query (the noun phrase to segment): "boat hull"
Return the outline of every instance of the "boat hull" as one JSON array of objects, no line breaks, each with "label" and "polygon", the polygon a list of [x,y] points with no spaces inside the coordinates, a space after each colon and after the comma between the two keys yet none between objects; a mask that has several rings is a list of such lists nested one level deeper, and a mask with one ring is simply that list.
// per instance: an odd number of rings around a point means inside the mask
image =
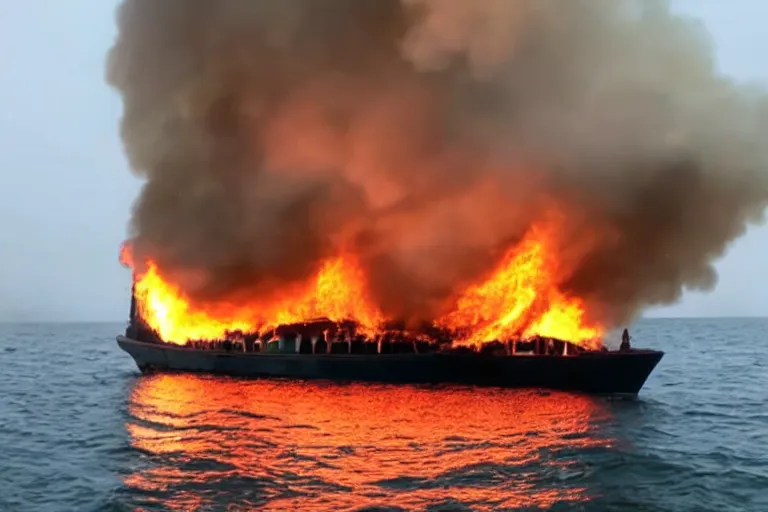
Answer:
[{"label": "boat hull", "polygon": [[606,352],[584,353],[577,356],[452,354],[448,353],[362,355],[354,354],[312,354],[250,353],[203,350],[167,344],[146,343],[118,335],[117,344],[132,357],[142,372],[192,372],[241,377],[316,379],[407,384],[436,384],[441,383],[512,388],[542,388],[600,394],[637,394],[663,355],[661,351],[637,350],[626,352]]}]

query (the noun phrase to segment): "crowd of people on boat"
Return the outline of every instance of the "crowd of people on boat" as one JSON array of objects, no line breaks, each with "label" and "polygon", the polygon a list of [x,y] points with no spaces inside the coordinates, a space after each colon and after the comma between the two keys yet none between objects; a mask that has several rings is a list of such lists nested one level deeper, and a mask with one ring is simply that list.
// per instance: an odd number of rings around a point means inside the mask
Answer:
[{"label": "crowd of people on boat", "polygon": [[232,352],[259,353],[339,354],[400,354],[413,353],[418,354],[440,352],[475,352],[487,355],[576,355],[582,352],[582,348],[574,344],[553,338],[536,337],[523,340],[494,341],[477,346],[453,346],[450,341],[444,342],[409,337],[405,335],[392,333],[368,338],[362,335],[353,336],[344,332],[331,336],[325,334],[309,336],[299,333],[261,337],[257,335],[245,335],[241,333],[233,333],[227,339],[210,341],[206,340],[189,341],[185,345],[193,349]]},{"label": "crowd of people on boat", "polygon": [[333,335],[326,332],[310,336],[302,333],[284,333],[278,336],[275,332],[268,336],[248,335],[241,333],[232,333],[224,340],[210,341],[206,340],[188,341],[185,346],[201,350],[213,350],[230,352],[265,353],[331,354],[375,354],[398,353],[424,353],[438,351],[440,343],[394,335],[384,335],[371,338],[342,331]]},{"label": "crowd of people on boat", "polygon": [[[389,332],[369,338],[350,329],[339,329],[331,330],[327,328],[321,331],[309,329],[304,333],[299,329],[278,331],[277,329],[266,335],[237,332],[229,333],[226,339],[188,341],[184,346],[198,350],[253,353],[345,354],[391,354],[447,352],[476,352],[489,355],[539,355],[562,356],[577,355],[585,350],[575,344],[557,339],[538,336],[530,338],[488,342],[478,346],[453,346],[449,338],[434,338],[410,336],[403,332]],[[131,324],[126,333],[129,338],[154,343],[164,343],[157,333],[145,326]],[[628,330],[624,328],[619,348],[620,352],[631,352],[631,339]],[[603,346],[601,352],[609,350]]]}]

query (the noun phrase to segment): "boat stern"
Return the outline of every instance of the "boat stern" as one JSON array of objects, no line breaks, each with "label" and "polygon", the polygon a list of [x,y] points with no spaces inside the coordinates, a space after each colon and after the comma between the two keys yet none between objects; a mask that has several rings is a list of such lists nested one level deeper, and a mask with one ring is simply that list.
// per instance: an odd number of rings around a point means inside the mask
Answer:
[{"label": "boat stern", "polygon": [[138,368],[143,373],[148,373],[160,370],[165,370],[169,368],[168,360],[165,348],[161,346],[154,346],[151,344],[139,342],[121,335],[116,338],[118,346],[132,357]]}]

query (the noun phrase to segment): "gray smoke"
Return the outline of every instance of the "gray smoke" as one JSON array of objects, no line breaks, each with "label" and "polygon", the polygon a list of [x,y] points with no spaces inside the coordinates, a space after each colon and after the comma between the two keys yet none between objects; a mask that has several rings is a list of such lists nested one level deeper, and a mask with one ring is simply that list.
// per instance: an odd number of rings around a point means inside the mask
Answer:
[{"label": "gray smoke", "polygon": [[137,259],[152,257],[166,273],[198,300],[217,301],[250,294],[279,293],[280,285],[308,278],[322,260],[347,251],[359,255],[374,298],[389,316],[414,320],[431,319],[442,312],[455,293],[493,268],[502,252],[522,237],[533,223],[558,218],[558,276],[563,292],[583,297],[593,318],[614,325],[629,320],[646,306],[677,301],[684,288],[709,289],[717,282],[712,263],[750,222],[761,221],[768,198],[768,146],[760,144],[768,125],[768,101],[764,91],[743,87],[717,72],[708,36],[698,23],[673,13],[663,0],[127,0],[118,9],[119,36],[108,58],[108,80],[124,97],[122,135],[132,169],[147,181],[132,213],[131,234]]}]

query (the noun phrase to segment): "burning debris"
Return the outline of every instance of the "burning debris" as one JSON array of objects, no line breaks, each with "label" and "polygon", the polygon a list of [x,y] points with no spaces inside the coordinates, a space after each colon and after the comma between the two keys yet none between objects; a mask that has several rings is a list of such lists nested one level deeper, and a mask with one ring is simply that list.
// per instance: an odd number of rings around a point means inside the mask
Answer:
[{"label": "burning debris", "polygon": [[[453,313],[433,322],[414,326],[386,319],[366,298],[363,278],[347,260],[340,259],[324,266],[310,284],[278,301],[260,302],[255,298],[239,303],[196,309],[182,291],[162,278],[153,262],[148,262],[148,269],[138,276],[134,284],[135,315],[146,328],[142,336],[181,343],[190,342],[200,344],[251,337],[262,344],[283,339],[279,332],[307,337],[318,336],[317,325],[323,326],[322,338],[331,345],[335,342],[352,344],[352,340],[377,345],[380,354],[382,341],[385,346],[411,345],[415,348],[422,343],[435,346],[456,344],[480,346],[486,342],[527,342],[540,339],[562,339],[591,348],[599,347],[601,331],[598,327],[587,327],[582,323],[583,307],[577,299],[568,299],[546,282],[549,275],[543,265],[541,244],[531,242],[515,248],[484,284],[467,289]],[[130,246],[124,246],[120,259],[128,266],[133,266]],[[543,293],[550,293],[551,297],[540,300]],[[526,320],[526,316],[536,318],[534,324]],[[319,324],[309,319],[324,317]]]},{"label": "burning debris", "polygon": [[768,120],[768,102],[764,92],[739,86],[717,72],[709,43],[697,24],[674,14],[663,0],[472,0],[124,0],[118,15],[119,35],[109,57],[108,80],[124,97],[123,138],[132,169],[147,181],[135,206],[125,260],[134,270],[138,311],[146,325],[165,341],[219,340],[234,332],[266,334],[281,326],[323,316],[334,322],[352,321],[369,341],[381,335],[387,322],[400,321],[409,333],[425,325],[449,331],[465,346],[496,340],[556,338],[594,347],[605,330],[632,320],[645,306],[675,302],[685,288],[708,289],[717,281],[711,262],[753,221],[761,220],[768,198],[767,147],[760,143]]},{"label": "burning debris", "polygon": [[[406,330],[400,325],[381,325],[378,332],[374,334],[353,321],[335,322],[325,317],[294,324],[284,324],[264,333],[254,332],[228,331],[213,339],[189,339],[182,345],[199,350],[253,353],[338,354],[363,354],[367,355],[396,354],[461,353],[465,352],[498,355],[530,354],[543,355],[576,355],[586,348],[564,340],[536,335],[499,341],[481,341],[472,346],[454,345],[457,332],[426,325],[418,330]],[[167,344],[166,340],[140,316],[136,315],[130,323],[126,333],[129,339],[140,340],[146,343]],[[595,340],[588,349],[606,349]]]}]

